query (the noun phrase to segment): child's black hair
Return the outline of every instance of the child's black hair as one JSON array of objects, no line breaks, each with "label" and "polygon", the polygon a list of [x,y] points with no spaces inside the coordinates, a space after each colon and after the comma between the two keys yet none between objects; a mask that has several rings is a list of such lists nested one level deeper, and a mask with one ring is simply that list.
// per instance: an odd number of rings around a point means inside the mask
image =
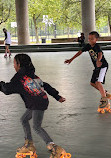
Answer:
[{"label": "child's black hair", "polygon": [[30,57],[26,54],[18,54],[16,55],[15,55],[14,59],[15,59],[17,64],[20,64],[20,68],[24,67],[33,69],[35,73],[35,69],[33,65]]},{"label": "child's black hair", "polygon": [[90,35],[95,35],[96,38],[99,38],[100,36],[98,32],[94,31],[93,31],[88,34]]},{"label": "child's black hair", "polygon": [[3,28],[3,31],[7,31],[6,28]]},{"label": "child's black hair", "polygon": [[84,33],[81,33],[81,37],[83,35],[84,37]]}]

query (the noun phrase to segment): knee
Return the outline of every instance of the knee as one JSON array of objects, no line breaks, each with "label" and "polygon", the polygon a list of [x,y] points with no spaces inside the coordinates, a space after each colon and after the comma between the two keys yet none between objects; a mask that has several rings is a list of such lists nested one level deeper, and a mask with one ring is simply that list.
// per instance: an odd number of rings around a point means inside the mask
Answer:
[{"label": "knee", "polygon": [[39,125],[33,125],[34,132],[35,130],[38,134],[40,132],[41,128],[41,126]]},{"label": "knee", "polygon": [[101,84],[101,82],[96,81],[96,83],[95,83],[97,86]]},{"label": "knee", "polygon": [[20,120],[21,124],[23,125],[27,123],[27,120],[21,117]]}]

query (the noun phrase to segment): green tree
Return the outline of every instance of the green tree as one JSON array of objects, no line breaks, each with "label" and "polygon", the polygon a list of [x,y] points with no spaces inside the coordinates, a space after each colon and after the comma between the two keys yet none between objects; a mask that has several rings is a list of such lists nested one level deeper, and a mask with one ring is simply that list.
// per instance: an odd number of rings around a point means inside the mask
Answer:
[{"label": "green tree", "polygon": [[44,14],[45,16],[46,8],[46,1],[44,0],[28,0],[29,4],[28,2],[29,6],[29,16],[32,18],[34,25],[36,36],[36,43],[40,42],[39,41],[38,32],[38,28],[42,22],[42,18]]},{"label": "green tree", "polygon": [[39,40],[38,35],[38,27],[45,25],[43,22],[43,15],[48,15],[48,21],[49,23],[51,19],[51,22],[53,19],[53,23],[55,27],[56,25],[56,23],[60,20],[61,10],[61,0],[56,0],[58,1],[52,0],[40,0],[42,1],[38,0],[31,0],[27,1],[29,2],[29,13],[30,17],[32,17],[35,29],[36,37],[36,42],[38,43]]},{"label": "green tree", "polygon": [[96,22],[98,27],[100,24],[100,27],[106,26],[108,22],[108,24],[110,29],[110,34],[111,32],[111,1],[109,0],[98,0],[94,1],[96,2],[96,8],[95,12],[96,16]]},{"label": "green tree", "polygon": [[60,19],[62,15],[62,10],[61,12],[62,6],[61,0],[56,0],[58,1],[52,0],[47,0],[46,3],[46,7],[47,5],[46,9],[46,13],[48,16],[48,20],[50,23],[50,20],[53,21],[53,25],[52,23],[54,30],[54,38],[56,38],[56,31],[57,25],[60,25]]},{"label": "green tree", "polygon": [[80,29],[81,25],[82,27],[81,18],[81,1],[79,0],[62,0],[62,5],[61,12],[62,10],[61,22],[66,28],[67,26],[68,38],[69,36],[69,30],[70,28],[74,28],[75,27]]},{"label": "green tree", "polygon": [[1,24],[6,22],[10,16],[11,8],[11,4],[8,0],[6,1],[1,0],[0,3],[0,26]]}]

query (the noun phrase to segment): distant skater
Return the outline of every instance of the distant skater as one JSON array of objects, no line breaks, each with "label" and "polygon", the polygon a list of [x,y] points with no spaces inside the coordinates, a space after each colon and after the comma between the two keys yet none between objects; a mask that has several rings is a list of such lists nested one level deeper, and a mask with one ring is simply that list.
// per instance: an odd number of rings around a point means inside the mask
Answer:
[{"label": "distant skater", "polygon": [[3,27],[3,31],[5,35],[5,40],[4,38],[5,44],[5,53],[4,57],[6,58],[7,57],[7,53],[9,53],[9,58],[11,56],[11,52],[10,52],[9,48],[11,44],[11,37],[10,32],[9,32],[4,28]]},{"label": "distant skater", "polygon": [[85,45],[85,39],[84,32],[83,34],[82,32],[80,37],[78,37],[79,46],[82,47]]},{"label": "distant skater", "polygon": [[109,99],[111,99],[111,94],[109,93],[104,89],[102,84],[106,83],[105,82],[105,78],[108,68],[108,63],[105,58],[103,53],[100,47],[97,43],[98,37],[99,39],[99,34],[95,31],[93,31],[89,33],[89,38],[88,36],[89,43],[85,46],[77,53],[70,59],[66,60],[65,63],[70,64],[73,60],[79,56],[84,52],[88,51],[91,58],[93,64],[95,68],[93,71],[93,72],[90,84],[96,89],[100,92],[101,96],[99,108],[104,108],[109,107],[110,103],[109,105]]}]

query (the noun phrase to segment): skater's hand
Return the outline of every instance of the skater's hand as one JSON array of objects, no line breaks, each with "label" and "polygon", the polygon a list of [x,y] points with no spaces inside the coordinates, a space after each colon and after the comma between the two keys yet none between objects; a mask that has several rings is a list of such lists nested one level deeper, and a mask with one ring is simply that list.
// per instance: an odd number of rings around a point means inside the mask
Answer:
[{"label": "skater's hand", "polygon": [[67,61],[66,59],[64,63],[67,64],[69,64],[73,61],[71,59],[67,59]]},{"label": "skater's hand", "polygon": [[96,65],[98,66],[96,67],[101,67],[102,63],[102,62],[97,60]]},{"label": "skater's hand", "polygon": [[66,101],[66,99],[62,97],[59,99],[59,103],[60,101],[61,103],[65,101]]}]

